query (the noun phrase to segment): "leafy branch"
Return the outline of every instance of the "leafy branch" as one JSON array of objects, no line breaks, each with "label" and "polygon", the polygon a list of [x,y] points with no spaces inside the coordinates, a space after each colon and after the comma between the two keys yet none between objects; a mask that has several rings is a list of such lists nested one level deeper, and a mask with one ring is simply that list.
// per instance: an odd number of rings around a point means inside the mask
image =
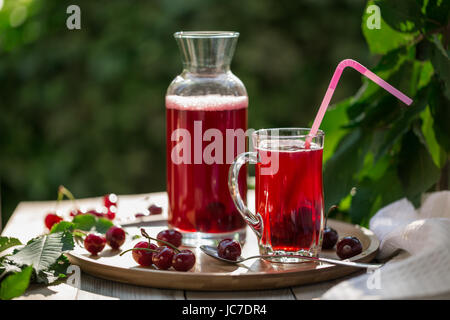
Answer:
[{"label": "leafy branch", "polygon": [[432,191],[448,189],[450,150],[450,134],[447,126],[450,121],[450,69],[448,41],[450,27],[448,19],[450,5],[448,1],[399,0],[394,1],[378,0],[368,1],[367,6],[374,4],[379,5],[382,17],[380,29],[368,29],[366,22],[369,14],[364,14],[362,21],[362,30],[371,51],[375,54],[381,54],[378,64],[372,70],[412,98],[415,102],[409,107],[405,107],[376,85],[363,78],[363,85],[356,95],[336,104],[332,112],[344,112],[347,123],[333,130],[322,127],[329,135],[341,135],[341,139],[327,146],[335,151],[325,164],[324,183],[326,207],[339,203],[340,209],[352,222],[366,224],[374,213],[383,206],[402,197],[406,197],[418,206],[424,193]]},{"label": "leafy branch", "polygon": [[[2,256],[0,259],[0,299],[10,299],[22,295],[28,287],[29,283],[37,283],[50,284],[64,277],[69,263],[63,253],[73,249],[74,245],[72,234],[66,231],[64,232],[58,232],[40,236],[29,241],[25,246],[14,250],[12,254]],[[1,237],[0,243],[8,243],[16,245],[22,245],[18,240],[13,238]],[[0,251],[4,251],[9,246],[2,246]]]},{"label": "leafy branch", "polygon": [[[82,247],[84,238],[88,232],[105,233],[114,224],[111,220],[101,217],[97,217],[91,214],[79,214],[70,221],[61,221],[53,226],[48,234],[44,234],[29,241],[24,246],[17,238],[0,237],[0,253],[12,247],[23,246],[19,248],[14,250],[12,254],[4,255],[0,257],[0,300],[11,299],[21,295],[25,292],[30,283],[35,283],[47,285],[66,277],[66,271],[70,263],[64,253],[73,249],[75,240]],[[68,189],[60,186],[58,190],[58,203],[66,196],[72,200],[75,207],[77,209],[75,199]]]}]

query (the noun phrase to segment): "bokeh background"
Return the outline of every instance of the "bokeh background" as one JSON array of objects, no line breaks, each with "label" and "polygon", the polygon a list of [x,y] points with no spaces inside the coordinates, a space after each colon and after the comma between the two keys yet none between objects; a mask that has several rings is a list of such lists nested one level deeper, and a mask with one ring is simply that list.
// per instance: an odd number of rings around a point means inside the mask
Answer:
[{"label": "bokeh background", "polygon": [[[165,190],[165,119],[164,96],[169,83],[183,69],[173,33],[182,30],[233,30],[241,33],[231,70],[245,83],[249,96],[249,127],[310,126],[337,63],[344,58],[352,58],[369,67],[375,64],[377,57],[370,54],[361,31],[361,21],[366,1],[288,0],[189,0],[106,0],[69,1],[57,0],[0,0],[0,175],[3,225],[20,201],[56,199],[57,187],[62,184],[71,190],[77,197],[98,196],[110,192],[121,194],[141,193]],[[337,101],[354,94],[361,85],[361,77],[355,72],[345,72],[332,101]],[[67,8],[72,3],[81,7],[81,30],[68,30],[66,26]]]}]

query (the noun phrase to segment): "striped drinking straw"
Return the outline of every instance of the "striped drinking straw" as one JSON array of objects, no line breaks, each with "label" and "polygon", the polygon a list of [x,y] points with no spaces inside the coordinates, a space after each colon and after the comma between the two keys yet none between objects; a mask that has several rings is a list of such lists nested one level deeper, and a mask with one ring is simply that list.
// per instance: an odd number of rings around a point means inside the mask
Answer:
[{"label": "striped drinking straw", "polygon": [[327,90],[325,95],[323,99],[318,112],[315,118],[311,129],[305,142],[305,148],[309,149],[311,140],[316,134],[319,128],[324,116],[340,78],[343,71],[346,67],[350,67],[356,70],[380,86],[400,100],[409,106],[413,100],[388,83],[382,79],[365,67],[356,61],[351,59],[345,59],[340,62],[337,67],[334,73]]}]

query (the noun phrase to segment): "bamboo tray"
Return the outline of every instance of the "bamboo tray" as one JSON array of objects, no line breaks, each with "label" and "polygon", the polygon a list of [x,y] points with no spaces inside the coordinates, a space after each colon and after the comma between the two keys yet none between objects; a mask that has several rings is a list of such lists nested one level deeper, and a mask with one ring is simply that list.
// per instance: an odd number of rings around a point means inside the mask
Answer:
[{"label": "bamboo tray", "polygon": [[[250,260],[238,265],[230,265],[207,256],[198,249],[193,249],[197,259],[195,267],[187,272],[178,272],[172,269],[166,271],[141,267],[133,260],[131,252],[119,257],[119,253],[106,248],[97,258],[92,256],[82,247],[77,247],[67,255],[71,263],[79,266],[85,272],[101,278],[136,285],[163,288],[189,290],[222,291],[272,289],[314,283],[338,278],[354,272],[359,269],[341,266],[336,266],[324,263],[308,262],[296,264],[288,264],[272,263],[262,260]],[[357,236],[363,244],[363,253],[349,259],[352,261],[369,262],[376,256],[379,245],[379,241],[371,231],[362,227],[334,220],[329,219],[327,224],[338,231],[340,238],[346,236]],[[156,236],[158,232],[166,228],[166,220],[156,220],[139,226],[125,228],[130,236],[121,249],[129,249],[142,239],[131,240],[131,235],[139,235],[139,227],[144,227],[150,235]],[[254,234],[248,228],[247,236],[242,255],[247,256],[258,254],[257,240]],[[322,251],[321,257],[338,258],[333,250]]]}]

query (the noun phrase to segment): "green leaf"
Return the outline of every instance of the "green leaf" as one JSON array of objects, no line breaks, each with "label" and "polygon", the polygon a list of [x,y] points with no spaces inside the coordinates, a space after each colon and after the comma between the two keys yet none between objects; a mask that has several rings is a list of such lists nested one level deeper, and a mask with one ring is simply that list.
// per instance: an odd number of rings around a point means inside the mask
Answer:
[{"label": "green leaf", "polygon": [[61,255],[58,259],[48,270],[42,271],[41,276],[41,277],[46,279],[48,283],[53,283],[53,282],[66,277],[67,269],[70,265],[70,263],[68,259],[65,255]]},{"label": "green leaf", "polygon": [[20,296],[24,294],[29,285],[33,269],[32,265],[27,267],[20,272],[14,273],[5,278],[1,283],[0,288],[0,300],[8,300]]},{"label": "green leaf", "polygon": [[[387,78],[397,71],[405,61],[407,59],[411,59],[413,54],[412,50],[407,46],[403,46],[398,48],[397,48],[388,52],[382,56],[377,64],[374,68],[371,68],[371,71],[375,73],[379,76],[383,78]],[[375,84],[375,88],[380,88],[380,86],[371,81],[369,82]]]},{"label": "green leaf", "polygon": [[400,119],[394,122],[391,128],[387,134],[384,142],[377,151],[375,159],[377,160],[386,154],[386,153],[402,136],[402,135],[408,131],[412,122],[419,117],[420,113],[426,108],[428,101],[429,94],[430,88],[426,87],[421,90],[417,95],[416,102],[405,111]]},{"label": "green leaf", "polygon": [[422,193],[426,191],[436,183],[440,176],[440,170],[434,163],[428,151],[414,132],[410,129],[405,135],[402,140],[401,150],[399,154],[398,173],[404,191],[406,195],[413,203],[417,204],[417,200]]},{"label": "green leaf", "polygon": [[[364,164],[361,170],[358,172],[357,179],[361,180],[365,178],[369,178],[373,180],[378,180],[385,172],[390,165],[391,164],[391,160],[389,156],[386,156],[376,161],[374,156],[372,152],[368,152],[364,160]],[[375,135],[373,140],[377,139]],[[376,143],[372,142],[372,146]]]},{"label": "green leaf", "polygon": [[372,180],[368,178],[366,178],[359,182],[355,189],[355,193],[353,197],[352,196],[351,206],[349,211],[351,218],[352,223],[362,224],[367,225],[372,212],[372,207],[377,198],[378,194],[374,190],[374,184]]},{"label": "green leaf", "polygon": [[423,135],[425,141],[429,151],[436,166],[440,167],[441,169],[447,159],[441,159],[440,153],[440,146],[436,140],[433,128],[434,126],[434,120],[431,114],[429,105],[420,115],[422,122],[422,128],[421,128]]},{"label": "green leaf", "polygon": [[0,280],[8,274],[12,272],[19,272],[22,270],[19,267],[7,261],[2,261],[2,263],[0,266]]},{"label": "green leaf", "polygon": [[32,265],[36,273],[38,283],[49,283],[49,282],[45,275],[45,272],[49,271],[52,265],[57,262],[63,252],[74,249],[74,242],[71,233],[67,232],[59,232],[38,237],[29,241],[26,246],[18,250],[13,255],[6,257],[7,261],[11,262],[19,266],[27,265],[28,266]]},{"label": "green leaf", "polygon": [[379,209],[403,197],[404,197],[403,189],[396,171],[396,166],[385,157],[385,158],[390,166],[384,170],[382,174],[378,174],[362,178],[356,187],[349,212],[353,223],[358,223],[364,225],[368,225],[369,220]]},{"label": "green leaf", "polygon": [[[367,11],[367,7],[364,12],[362,20],[362,31],[371,52],[378,54],[385,54],[394,49],[396,49],[410,43],[414,38],[416,34],[414,33],[405,33],[399,32],[395,30],[388,25],[383,18],[383,11],[381,11],[382,16],[380,22],[380,29],[369,29],[367,25],[367,21],[370,15]],[[369,6],[374,4],[374,1],[368,1],[367,6]]]},{"label": "green leaf", "polygon": [[0,252],[1,252],[9,248],[15,246],[23,244],[17,238],[7,237],[2,237],[4,236],[0,237]]},{"label": "green leaf", "polygon": [[426,20],[427,30],[434,30],[439,27],[447,25],[448,23],[450,8],[450,1],[446,0],[429,0],[427,1],[423,0],[420,2],[426,2],[426,7],[425,5],[424,11],[426,15]]},{"label": "green leaf", "polygon": [[88,214],[81,214],[83,215],[78,215],[73,218],[73,222],[75,225],[75,229],[79,229],[85,231],[89,231],[95,226],[96,222],[96,218],[94,215]]},{"label": "green leaf", "polygon": [[345,134],[346,130],[342,129],[342,125],[348,121],[346,110],[347,106],[351,103],[352,98],[349,98],[335,105],[330,106],[323,120],[321,126],[321,130],[325,131],[325,147],[323,153],[323,158],[324,164],[331,157],[337,145],[340,140]]},{"label": "green leaf", "polygon": [[380,7],[380,8],[383,19],[394,29],[401,32],[406,32],[408,33],[420,30],[424,25],[424,16],[422,15],[421,8],[416,0],[379,0],[374,3]]},{"label": "green leaf", "polygon": [[436,139],[442,147],[446,152],[450,152],[450,132],[449,128],[450,120],[450,101],[443,95],[442,88],[436,79],[432,84],[432,90],[430,96],[429,102],[432,115],[434,120],[433,127]]},{"label": "green leaf", "polygon": [[50,233],[64,232],[65,231],[72,232],[75,228],[75,224],[71,222],[66,221],[62,221],[52,226]]},{"label": "green leaf", "polygon": [[[345,127],[349,128],[359,126],[364,126],[364,127],[376,125],[390,125],[397,116],[401,112],[401,108],[405,106],[394,97],[379,86],[371,81],[367,80],[366,89],[357,100],[347,108],[347,114],[352,121]],[[408,52],[406,51],[399,49],[391,54],[392,63],[396,62],[396,67],[385,75],[390,75],[385,77],[386,81],[405,93],[409,95],[412,74],[414,69],[414,63],[403,55]]]},{"label": "green leaf", "polygon": [[381,200],[378,204],[378,208],[375,205],[373,213],[376,213],[380,208],[385,206],[391,203],[404,197],[404,194],[401,182],[397,172],[395,162],[391,161],[391,166],[386,170],[382,176],[378,178],[375,182],[376,187],[375,192],[379,194]]},{"label": "green leaf", "polygon": [[332,157],[327,162],[325,166],[323,178],[324,184],[325,208],[328,208],[332,205],[337,204],[348,195],[351,189],[356,183],[355,176],[362,166],[365,154],[367,152],[368,140],[363,134],[362,130],[358,128],[349,133],[341,139]]},{"label": "green leaf", "polygon": [[434,69],[430,61],[425,61],[422,66],[422,69],[420,75],[419,81],[417,86],[419,90],[420,89],[426,86],[430,81],[431,80],[434,73]]},{"label": "green leaf", "polygon": [[446,97],[450,100],[450,61],[449,56],[447,52],[443,47],[439,39],[435,36],[433,39],[434,46],[432,52],[431,58],[431,62],[438,77],[443,83],[443,91]]},{"label": "green leaf", "polygon": [[114,225],[112,221],[106,218],[103,218],[101,217],[97,219],[95,226],[95,230],[100,233],[105,234],[108,230],[110,228]]},{"label": "green leaf", "polygon": [[110,227],[114,225],[112,221],[106,218],[101,217],[97,217],[93,215],[89,214],[79,215],[74,217],[73,221],[73,225],[74,229],[78,229],[84,231],[94,231],[105,234]]}]

